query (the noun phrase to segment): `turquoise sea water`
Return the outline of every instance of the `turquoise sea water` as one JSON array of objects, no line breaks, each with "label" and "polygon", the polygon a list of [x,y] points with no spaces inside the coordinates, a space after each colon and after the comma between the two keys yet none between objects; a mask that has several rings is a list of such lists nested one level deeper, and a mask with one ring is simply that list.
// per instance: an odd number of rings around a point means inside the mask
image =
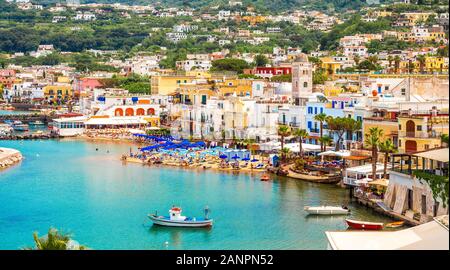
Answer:
[{"label": "turquoise sea water", "polygon": [[34,112],[26,111],[14,111],[4,110],[0,110],[0,115],[14,115],[27,114],[31,114]]},{"label": "turquoise sea water", "polygon": [[[0,141],[0,147],[10,147],[20,150],[25,158],[20,164],[0,172],[0,249],[16,249],[33,244],[32,233],[37,230],[42,235],[52,226],[72,233],[75,240],[94,249],[325,249],[327,245],[325,230],[345,230],[344,217],[308,217],[302,208],[306,205],[340,205],[348,202],[348,193],[343,189],[334,186],[310,183],[282,178],[262,183],[257,175],[220,173],[206,170],[193,171],[174,168],[146,167],[136,164],[121,164],[120,155],[129,151],[130,145],[65,139],[60,141],[45,140],[41,141]],[[204,206],[208,205],[211,210],[210,216],[215,219],[212,229],[193,229],[153,227],[146,217],[149,212],[166,213],[173,204],[181,205],[186,216],[202,216]],[[389,220],[357,204],[350,204],[351,218],[385,222]]]}]

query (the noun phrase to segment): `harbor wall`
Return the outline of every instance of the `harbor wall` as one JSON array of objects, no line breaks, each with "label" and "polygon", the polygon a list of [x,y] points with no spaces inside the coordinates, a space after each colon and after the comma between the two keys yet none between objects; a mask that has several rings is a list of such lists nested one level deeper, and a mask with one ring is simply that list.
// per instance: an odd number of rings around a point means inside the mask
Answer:
[{"label": "harbor wall", "polygon": [[1,148],[0,146],[0,169],[6,168],[11,166],[19,162],[23,159],[22,154],[17,150],[9,148]]}]

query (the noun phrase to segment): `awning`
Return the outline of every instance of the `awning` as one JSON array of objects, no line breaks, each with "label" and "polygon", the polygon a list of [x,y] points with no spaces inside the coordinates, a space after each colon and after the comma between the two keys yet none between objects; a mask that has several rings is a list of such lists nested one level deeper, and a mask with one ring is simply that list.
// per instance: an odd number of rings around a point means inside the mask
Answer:
[{"label": "awning", "polygon": [[321,156],[332,156],[345,157],[350,156],[350,151],[330,151],[332,150],[328,151],[322,152],[317,155]]},{"label": "awning", "polygon": [[444,162],[449,162],[449,148],[442,148],[440,149],[432,150],[424,152],[413,154],[413,156],[421,157],[424,158],[437,161]]},{"label": "awning", "polygon": [[387,187],[389,184],[389,180],[381,179],[377,179],[377,180],[369,182],[368,184],[371,185],[375,185]]}]

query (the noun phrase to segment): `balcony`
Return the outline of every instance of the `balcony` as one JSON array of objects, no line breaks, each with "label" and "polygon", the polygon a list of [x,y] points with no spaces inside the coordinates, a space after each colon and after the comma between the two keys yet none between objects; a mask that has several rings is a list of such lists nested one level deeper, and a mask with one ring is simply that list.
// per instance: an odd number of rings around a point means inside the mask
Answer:
[{"label": "balcony", "polygon": [[415,131],[399,131],[398,134],[399,137],[410,138],[441,138],[439,137],[443,134],[440,132],[433,132]]}]

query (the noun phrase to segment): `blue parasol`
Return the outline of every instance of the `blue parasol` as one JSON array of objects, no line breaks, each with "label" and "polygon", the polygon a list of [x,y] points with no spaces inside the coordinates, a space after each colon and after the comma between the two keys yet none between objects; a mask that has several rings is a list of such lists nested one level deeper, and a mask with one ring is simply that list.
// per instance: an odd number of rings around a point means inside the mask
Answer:
[{"label": "blue parasol", "polygon": [[251,162],[258,162],[260,160],[256,159],[252,159]]},{"label": "blue parasol", "polygon": [[247,157],[246,157],[241,160],[245,161],[249,161],[251,159]]},{"label": "blue parasol", "polygon": [[240,157],[236,155],[231,158],[233,159],[239,159]]},{"label": "blue parasol", "polygon": [[226,155],[220,155],[219,158],[224,159],[228,158],[228,156]]}]

